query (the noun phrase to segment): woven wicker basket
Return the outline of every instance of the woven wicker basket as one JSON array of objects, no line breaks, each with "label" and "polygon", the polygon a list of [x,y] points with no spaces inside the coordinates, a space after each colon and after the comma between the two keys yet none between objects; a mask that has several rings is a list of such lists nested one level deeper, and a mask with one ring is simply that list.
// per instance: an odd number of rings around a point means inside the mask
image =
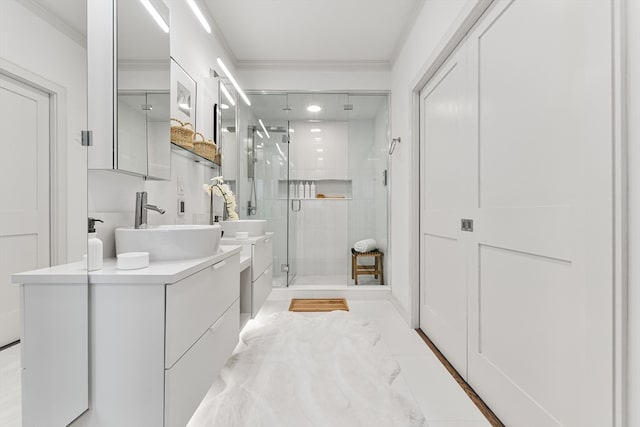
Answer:
[{"label": "woven wicker basket", "polygon": [[171,142],[172,142],[184,148],[193,149],[193,138],[194,134],[193,125],[190,123],[184,123],[174,118],[171,118],[171,122],[172,120],[180,124],[178,125],[171,125]]},{"label": "woven wicker basket", "polygon": [[[196,132],[193,139],[194,151],[199,155],[213,161],[215,154],[215,146],[213,143],[206,141],[204,136],[200,133]],[[195,140],[199,135],[202,140]]]}]

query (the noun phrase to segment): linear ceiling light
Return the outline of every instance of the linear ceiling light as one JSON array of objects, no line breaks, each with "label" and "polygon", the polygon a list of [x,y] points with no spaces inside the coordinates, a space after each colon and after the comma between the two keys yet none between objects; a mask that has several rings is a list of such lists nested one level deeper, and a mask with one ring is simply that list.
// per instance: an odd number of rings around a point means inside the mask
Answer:
[{"label": "linear ceiling light", "polygon": [[220,66],[225,74],[229,79],[237,91],[248,106],[251,106],[251,102],[240,87],[237,82],[231,74],[220,58],[218,56],[217,61],[218,65]]},{"label": "linear ceiling light", "polygon": [[198,6],[195,0],[187,0],[187,2],[191,8],[193,12],[207,33],[211,33],[211,28],[209,24]]},{"label": "linear ceiling light", "polygon": [[270,136],[266,128],[261,119],[259,119],[259,122],[262,127],[262,128],[268,139],[270,139]]},{"label": "linear ceiling light", "polygon": [[[236,105],[231,95],[223,83],[220,86],[221,90],[231,105],[234,106]],[[223,107],[222,107],[223,109],[225,108]]]},{"label": "linear ceiling light", "polygon": [[308,111],[311,112],[318,112],[322,110],[322,108],[320,106],[316,105],[309,105],[307,108]]},{"label": "linear ceiling light", "polygon": [[168,25],[156,9],[151,3],[150,0],[141,0],[141,2],[146,9],[156,22],[161,28],[165,33],[169,33],[169,27]]}]

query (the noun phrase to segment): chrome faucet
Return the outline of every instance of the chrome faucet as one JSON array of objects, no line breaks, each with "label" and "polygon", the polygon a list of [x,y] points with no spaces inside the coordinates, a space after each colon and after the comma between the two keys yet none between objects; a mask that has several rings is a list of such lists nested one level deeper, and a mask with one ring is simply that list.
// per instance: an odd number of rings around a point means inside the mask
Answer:
[{"label": "chrome faucet", "polygon": [[157,212],[161,214],[165,214],[165,210],[158,207],[154,205],[147,204],[147,192],[137,192],[136,195],[135,220],[135,229],[146,228],[147,226],[147,210],[152,210]]}]

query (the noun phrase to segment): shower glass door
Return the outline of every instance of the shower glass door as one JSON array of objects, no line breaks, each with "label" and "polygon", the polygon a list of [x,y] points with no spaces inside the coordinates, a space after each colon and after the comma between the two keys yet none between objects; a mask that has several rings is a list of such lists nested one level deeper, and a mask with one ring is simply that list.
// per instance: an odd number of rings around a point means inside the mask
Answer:
[{"label": "shower glass door", "polygon": [[286,94],[268,94],[260,92],[251,94],[252,104],[250,108],[241,107],[240,128],[249,130],[247,136],[242,136],[239,142],[241,147],[238,151],[238,169],[240,173],[240,216],[243,218],[267,220],[267,231],[273,232],[273,286],[278,287],[286,287],[295,276],[297,266],[295,256],[296,228],[290,225],[295,218],[291,211],[291,201],[289,193],[289,132]]}]

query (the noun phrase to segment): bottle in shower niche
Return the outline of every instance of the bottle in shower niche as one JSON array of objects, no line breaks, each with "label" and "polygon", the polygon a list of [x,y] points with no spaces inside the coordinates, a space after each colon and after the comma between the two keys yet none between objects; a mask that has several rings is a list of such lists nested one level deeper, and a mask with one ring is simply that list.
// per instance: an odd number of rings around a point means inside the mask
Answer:
[{"label": "bottle in shower niche", "polygon": [[309,182],[306,182],[304,188],[304,197],[305,199],[309,199],[310,197],[310,187]]},{"label": "bottle in shower niche", "polygon": [[300,181],[298,185],[297,194],[297,198],[299,199],[304,198],[304,186],[302,181]]},{"label": "bottle in shower niche", "polygon": [[315,199],[316,197],[316,189],[315,182],[312,181],[310,187],[310,192],[309,196],[310,198]]},{"label": "bottle in shower niche", "polygon": [[289,188],[289,198],[291,199],[295,199],[296,197],[296,186],[294,182],[291,182]]}]

